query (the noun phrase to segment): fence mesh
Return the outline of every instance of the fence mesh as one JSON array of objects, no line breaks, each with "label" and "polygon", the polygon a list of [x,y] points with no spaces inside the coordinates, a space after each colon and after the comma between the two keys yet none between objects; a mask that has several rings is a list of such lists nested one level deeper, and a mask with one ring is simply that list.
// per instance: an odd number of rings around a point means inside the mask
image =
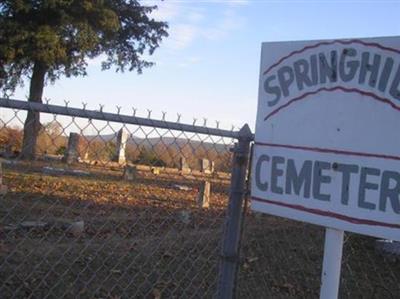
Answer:
[{"label": "fence mesh", "polygon": [[[207,298],[216,297],[223,225],[227,206],[232,156],[230,149],[235,141],[232,134],[216,134],[204,127],[197,134],[189,130],[157,126],[149,117],[145,125],[135,125],[122,121],[113,122],[86,117],[76,117],[54,113],[41,113],[41,126],[37,142],[36,159],[22,160],[23,126],[27,112],[19,109],[0,108],[0,147],[2,170],[0,184],[0,298]],[[323,228],[299,222],[252,212],[247,208],[241,243],[241,253],[236,291],[238,298],[318,298],[319,294],[324,238]],[[388,254],[388,250],[382,250],[385,244],[373,238],[346,233],[343,255],[340,298],[398,298],[400,294],[400,254]]]},{"label": "fence mesh", "polygon": [[0,147],[2,158],[2,186],[7,189],[0,197],[0,298],[204,298],[214,296],[216,289],[222,229],[228,197],[231,157],[230,149],[234,139],[204,134],[111,122],[41,112],[41,127],[37,141],[36,159],[32,161],[21,160],[23,129],[26,112],[21,110],[0,108]]},{"label": "fence mesh", "polygon": [[[242,247],[242,257],[240,266],[237,290],[238,298],[319,298],[324,244],[324,228],[300,222],[254,212],[249,212],[245,220]],[[339,298],[400,298],[400,252],[383,251],[379,247],[380,241],[374,238],[350,233],[346,233],[344,243]]]}]

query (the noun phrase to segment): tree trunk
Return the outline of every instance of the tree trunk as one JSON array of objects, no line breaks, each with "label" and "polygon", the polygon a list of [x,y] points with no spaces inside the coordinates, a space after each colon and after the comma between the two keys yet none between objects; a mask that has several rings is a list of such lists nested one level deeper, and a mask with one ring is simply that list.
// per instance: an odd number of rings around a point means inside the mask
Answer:
[{"label": "tree trunk", "polygon": [[[35,111],[28,111],[27,117],[25,121],[24,128],[23,141],[22,145],[21,158],[24,159],[33,160],[35,157],[37,144],[37,140],[41,126],[40,121],[40,113]],[[31,102],[42,103],[42,99],[43,91],[47,69],[44,64],[39,62],[35,62],[32,73],[32,77],[30,83],[30,88],[28,101]]]}]

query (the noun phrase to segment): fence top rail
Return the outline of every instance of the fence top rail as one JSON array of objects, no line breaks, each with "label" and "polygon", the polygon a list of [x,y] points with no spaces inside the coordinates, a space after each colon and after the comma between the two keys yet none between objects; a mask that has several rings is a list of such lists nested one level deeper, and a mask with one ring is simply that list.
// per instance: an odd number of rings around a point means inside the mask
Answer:
[{"label": "fence top rail", "polygon": [[252,136],[244,136],[240,131],[228,130],[203,126],[199,126],[194,124],[185,124],[177,122],[172,122],[164,120],[159,120],[134,116],[125,115],[116,113],[103,112],[101,108],[100,111],[77,108],[32,102],[10,99],[4,98],[0,98],[0,107],[29,111],[36,111],[45,113],[92,119],[129,124],[173,130],[202,134],[238,139],[242,137],[247,137],[252,139]]}]

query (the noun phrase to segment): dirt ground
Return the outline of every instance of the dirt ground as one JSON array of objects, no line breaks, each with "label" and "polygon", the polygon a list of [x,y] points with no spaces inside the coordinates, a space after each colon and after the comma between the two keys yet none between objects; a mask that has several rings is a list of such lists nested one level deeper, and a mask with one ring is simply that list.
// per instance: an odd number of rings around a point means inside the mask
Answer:
[{"label": "dirt ground", "polygon": [[[210,297],[215,290],[221,232],[227,197],[228,181],[212,181],[211,209],[199,209],[196,199],[201,181],[192,177],[154,175],[140,172],[134,181],[123,181],[121,169],[107,170],[89,169],[91,175],[58,175],[43,173],[43,162],[35,165],[6,165],[3,181],[9,188],[7,195],[1,198],[0,213],[1,225],[0,242],[0,293],[2,298],[14,297],[19,298],[70,298],[78,296],[84,298],[165,298]],[[84,232],[78,236],[72,234],[64,227],[77,221],[84,221]],[[44,227],[25,228],[20,225],[27,221],[42,222]],[[50,165],[55,169],[61,165]],[[190,190],[179,190],[181,186]]]},{"label": "dirt ground", "polygon": [[[87,173],[65,174],[42,171],[44,166],[59,167],[65,166],[39,162],[32,164],[9,164],[4,167],[4,181],[10,191],[0,198],[0,298],[211,298],[215,295],[220,257],[220,246],[229,188],[229,180],[219,178],[212,179],[212,192],[210,208],[199,208],[196,199],[202,178],[190,176],[168,175],[139,172],[134,182],[122,180],[122,170],[117,168],[82,168]],[[237,288],[238,298],[318,298],[323,248],[323,230],[317,227],[275,217],[248,213],[245,224]],[[392,257],[383,256],[374,250],[374,239],[348,234],[346,238],[340,294],[342,298],[400,298],[400,261]],[[84,229],[79,235],[70,230],[70,225],[79,221],[84,221]]]},{"label": "dirt ground", "polygon": [[[324,229],[316,226],[269,216],[248,216],[244,237],[242,241],[242,255],[244,259],[239,273],[238,298],[319,298],[320,280],[323,256],[324,236]],[[343,254],[339,298],[400,298],[400,259],[393,256],[383,255],[375,249],[375,238],[346,233]]]}]

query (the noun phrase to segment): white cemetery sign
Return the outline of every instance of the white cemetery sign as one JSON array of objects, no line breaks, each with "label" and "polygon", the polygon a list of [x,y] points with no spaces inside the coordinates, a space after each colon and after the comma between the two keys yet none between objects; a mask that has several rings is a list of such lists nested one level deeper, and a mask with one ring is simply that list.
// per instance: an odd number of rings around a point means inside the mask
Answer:
[{"label": "white cemetery sign", "polygon": [[264,43],[262,47],[258,105],[252,171],[252,206],[253,210],[320,225],[337,230],[339,243],[342,230],[400,241],[400,47],[400,37],[382,38]]}]

